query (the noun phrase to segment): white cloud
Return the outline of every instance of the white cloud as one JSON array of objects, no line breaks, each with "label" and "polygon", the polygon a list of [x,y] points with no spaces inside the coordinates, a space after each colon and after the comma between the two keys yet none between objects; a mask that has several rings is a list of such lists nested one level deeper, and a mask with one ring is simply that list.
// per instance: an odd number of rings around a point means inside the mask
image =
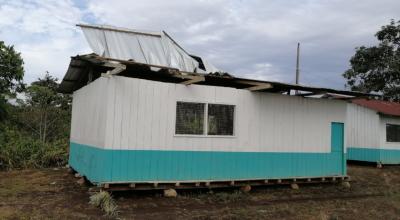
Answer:
[{"label": "white cloud", "polygon": [[281,81],[285,81],[282,74],[278,68],[274,66],[270,63],[257,63],[249,67],[239,70],[244,78],[254,79],[258,80],[277,81],[277,82]]},{"label": "white cloud", "polygon": [[149,30],[165,30],[173,37],[188,51],[206,58],[220,68],[236,75],[261,79],[293,82],[294,74],[296,42],[301,42],[301,83],[340,88],[344,82],[340,75],[347,67],[348,61],[356,46],[375,44],[374,33],[383,25],[387,24],[391,18],[399,19],[400,1],[394,0],[367,0],[363,1],[347,0],[322,1],[318,0],[290,0],[286,1],[256,0],[243,1],[239,0],[174,0],[169,1],[159,0],[136,1],[126,0],[76,0],[75,4],[71,0],[59,1],[44,0],[4,1],[0,0],[0,39],[15,45],[22,53],[26,61],[27,79],[32,79],[46,70],[53,72],[60,78],[65,73],[70,56],[87,51],[88,47],[80,31],[73,26],[77,23],[90,23],[107,24],[129,28]]},{"label": "white cloud", "polygon": [[0,17],[5,19],[1,19],[0,24],[0,38],[7,44],[13,44],[17,50],[21,52],[23,58],[25,63],[25,81],[30,82],[43,75],[47,70],[61,80],[68,66],[69,57],[83,51],[89,51],[83,38],[74,25],[82,21],[82,12],[74,5],[72,1],[60,1],[42,0],[40,1],[12,1],[0,2]]},{"label": "white cloud", "polygon": [[[134,28],[157,29],[164,29],[177,39],[187,50],[207,58],[217,66],[234,74],[272,80],[278,79],[291,82],[294,74],[295,48],[298,41],[302,42],[302,69],[303,83],[330,86],[341,87],[344,82],[340,75],[347,67],[348,60],[354,51],[354,47],[364,44],[371,44],[375,41],[373,35],[381,25],[388,23],[390,18],[397,18],[400,7],[400,2],[392,0],[377,1],[369,0],[361,2],[352,0],[321,1],[317,0],[299,1],[267,1],[263,0],[237,1],[222,0],[216,1],[145,1],[135,2],[120,0],[113,1],[113,9],[109,8],[109,2],[105,0],[89,1],[89,9],[98,20],[109,24]],[[277,71],[273,74],[269,71],[260,72],[255,66],[260,63],[271,63]],[[332,86],[327,82],[335,82]]]}]

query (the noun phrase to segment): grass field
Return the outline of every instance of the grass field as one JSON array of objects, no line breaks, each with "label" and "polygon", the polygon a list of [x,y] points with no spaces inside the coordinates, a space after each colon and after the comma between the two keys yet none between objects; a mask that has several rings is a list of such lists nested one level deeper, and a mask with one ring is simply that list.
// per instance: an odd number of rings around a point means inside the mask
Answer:
[{"label": "grass field", "polygon": [[[113,194],[119,211],[118,218],[123,219],[400,219],[400,166],[387,166],[382,169],[378,169],[367,163],[366,165],[349,165],[348,172],[352,179],[351,188],[348,189],[335,184],[324,184],[300,185],[300,190],[292,190],[289,186],[261,187],[255,188],[249,193],[241,193],[233,189],[225,190],[190,190],[180,191],[177,198],[162,198],[162,192],[121,192]],[[0,219],[108,219],[101,210],[89,204],[89,186],[81,186],[76,183],[77,179],[64,168],[59,169],[25,170],[6,172],[0,172]]]}]

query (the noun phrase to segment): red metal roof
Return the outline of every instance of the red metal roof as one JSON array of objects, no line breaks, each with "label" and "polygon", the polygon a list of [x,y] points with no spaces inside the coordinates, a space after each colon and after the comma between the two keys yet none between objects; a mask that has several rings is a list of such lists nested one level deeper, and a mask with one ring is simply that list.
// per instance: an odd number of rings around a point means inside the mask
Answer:
[{"label": "red metal roof", "polygon": [[400,116],[400,103],[394,102],[384,101],[380,100],[356,99],[355,99],[351,101],[354,103],[371,109],[372,109],[380,113],[388,115],[396,116]]}]

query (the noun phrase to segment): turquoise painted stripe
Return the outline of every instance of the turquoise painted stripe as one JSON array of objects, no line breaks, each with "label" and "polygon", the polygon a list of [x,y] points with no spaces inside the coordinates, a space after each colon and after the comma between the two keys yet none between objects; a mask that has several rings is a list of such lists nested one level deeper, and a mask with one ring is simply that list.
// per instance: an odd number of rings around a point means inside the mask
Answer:
[{"label": "turquoise painted stripe", "polygon": [[257,152],[229,152],[207,151],[173,151],[151,150],[118,150],[102,149],[73,142],[70,143],[70,154],[69,163],[76,170],[87,177],[91,182],[98,183],[106,182],[177,181],[212,180],[225,180],[277,178],[313,177],[346,175],[345,156],[343,150],[344,124],[333,122],[331,126],[331,153]]},{"label": "turquoise painted stripe", "polygon": [[301,177],[312,177],[345,175],[345,171],[342,166],[343,152],[321,153],[285,153],[263,152],[232,152],[172,151],[150,150],[117,150],[101,149],[94,147],[77,143],[71,142],[69,163],[76,170],[87,177],[91,181],[95,183],[109,182],[162,181],[208,180],[224,180]]},{"label": "turquoise painted stripe", "polygon": [[347,159],[350,160],[364,161],[371,162],[379,162],[383,164],[400,164],[400,148],[399,146],[399,150],[392,149],[372,148],[362,148],[350,147],[348,148],[347,149]]}]

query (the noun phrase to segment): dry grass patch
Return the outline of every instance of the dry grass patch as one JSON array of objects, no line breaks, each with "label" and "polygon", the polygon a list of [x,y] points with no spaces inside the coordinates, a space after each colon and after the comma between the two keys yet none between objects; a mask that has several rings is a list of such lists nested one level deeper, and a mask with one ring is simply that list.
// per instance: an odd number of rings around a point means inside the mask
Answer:
[{"label": "dry grass patch", "polygon": [[117,206],[115,201],[111,195],[107,192],[105,191],[101,191],[97,193],[96,193],[91,196],[90,195],[90,199],[89,203],[95,206],[100,208],[105,212],[107,216],[114,217],[115,217],[118,215]]}]

